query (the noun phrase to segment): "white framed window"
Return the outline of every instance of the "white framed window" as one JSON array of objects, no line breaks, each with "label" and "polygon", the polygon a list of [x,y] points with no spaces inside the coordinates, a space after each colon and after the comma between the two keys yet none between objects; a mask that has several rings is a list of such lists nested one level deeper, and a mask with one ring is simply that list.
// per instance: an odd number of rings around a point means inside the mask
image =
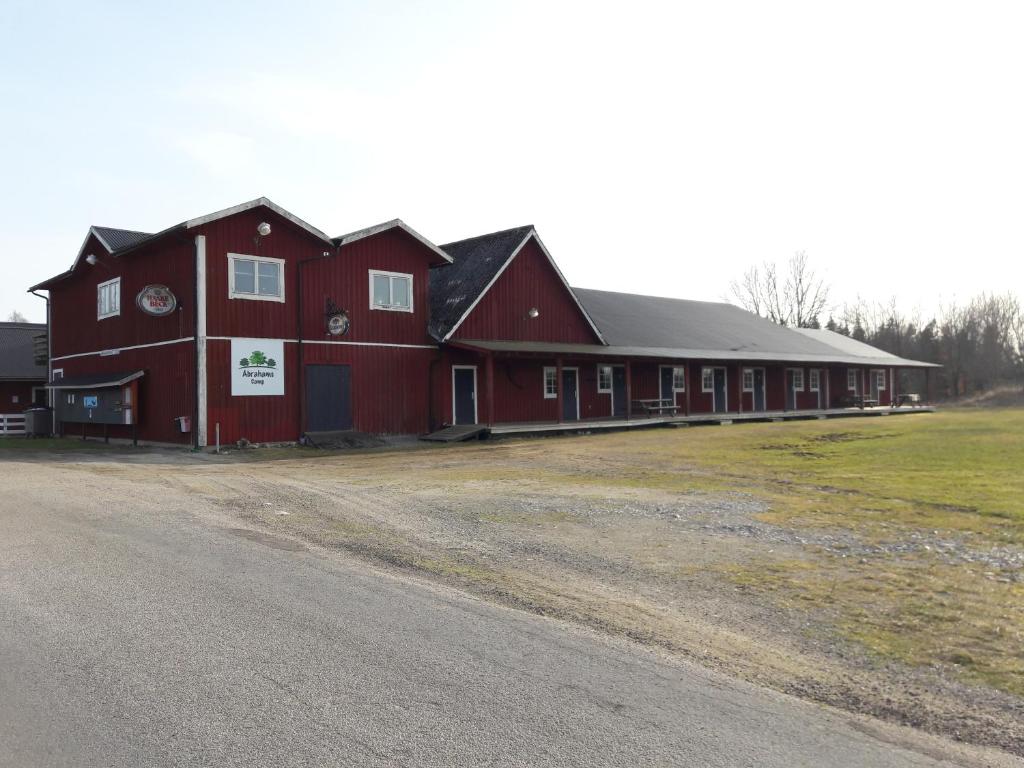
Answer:
[{"label": "white framed window", "polygon": [[120,278],[115,278],[98,284],[97,289],[97,320],[119,315],[120,313]]},{"label": "white framed window", "polygon": [[611,393],[613,388],[613,367],[610,365],[598,365],[597,370],[598,381],[597,388],[599,393]]},{"label": "white framed window", "polygon": [[673,367],[672,372],[672,384],[673,392],[684,392],[686,387],[685,367]]},{"label": "white framed window", "polygon": [[753,392],[754,388],[754,370],[746,367],[743,371],[743,375],[742,384],[744,392]]},{"label": "white framed window", "polygon": [[876,378],[876,386],[878,391],[885,391],[886,387],[886,379],[884,370],[875,370],[874,374]]},{"label": "white framed window", "polygon": [[228,253],[229,271],[229,299],[240,299],[285,302],[284,260],[274,258]]},{"label": "white framed window", "polygon": [[820,391],[820,370],[816,369],[811,369],[808,374],[809,380],[809,390],[812,392],[816,392]]},{"label": "white framed window", "polygon": [[858,388],[857,383],[858,371],[855,369],[848,369],[847,371],[848,391],[857,391]]},{"label": "white framed window", "polygon": [[711,367],[702,367],[702,392],[708,393],[714,391],[714,369]]},{"label": "white framed window", "polygon": [[544,381],[544,387],[543,391],[545,399],[550,399],[557,398],[557,371],[556,367],[544,367],[543,371]]},{"label": "white framed window", "polygon": [[792,375],[793,389],[796,391],[804,391],[804,370],[800,368],[796,368],[792,370]]},{"label": "white framed window", "polygon": [[369,281],[370,309],[407,312],[413,312],[413,278],[412,274],[369,270]]}]

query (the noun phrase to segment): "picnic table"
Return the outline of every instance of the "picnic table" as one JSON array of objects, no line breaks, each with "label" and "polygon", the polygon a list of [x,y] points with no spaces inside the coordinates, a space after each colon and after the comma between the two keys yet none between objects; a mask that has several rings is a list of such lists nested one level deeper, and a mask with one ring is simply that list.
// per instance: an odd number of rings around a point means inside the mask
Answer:
[{"label": "picnic table", "polygon": [[872,398],[864,395],[846,395],[841,398],[841,402],[844,406],[861,408],[878,406],[880,401],[876,398]]},{"label": "picnic table", "polygon": [[897,396],[897,400],[895,404],[896,407],[900,407],[904,405],[911,405],[915,407],[921,406],[922,402],[920,394],[916,393],[902,393]]},{"label": "picnic table", "polygon": [[642,411],[648,415],[655,414],[662,415],[667,414],[672,415],[676,415],[678,411],[678,407],[673,400],[667,399],[640,399],[632,401],[633,411]]}]

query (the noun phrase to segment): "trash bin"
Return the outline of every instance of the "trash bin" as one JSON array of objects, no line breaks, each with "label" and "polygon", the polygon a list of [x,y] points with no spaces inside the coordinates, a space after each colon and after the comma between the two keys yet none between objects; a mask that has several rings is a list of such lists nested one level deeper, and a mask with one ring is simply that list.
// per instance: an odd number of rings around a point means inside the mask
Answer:
[{"label": "trash bin", "polygon": [[189,433],[191,430],[191,420],[189,416],[181,416],[175,417],[175,421],[181,433]]},{"label": "trash bin", "polygon": [[37,406],[24,410],[25,422],[25,433],[26,437],[49,437],[52,433],[53,422],[52,415],[52,408],[45,406]]}]

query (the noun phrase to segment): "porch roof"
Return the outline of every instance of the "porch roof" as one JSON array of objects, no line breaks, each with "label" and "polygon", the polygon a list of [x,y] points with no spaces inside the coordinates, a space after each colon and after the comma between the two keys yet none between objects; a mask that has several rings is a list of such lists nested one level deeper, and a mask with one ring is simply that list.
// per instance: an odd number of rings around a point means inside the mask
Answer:
[{"label": "porch roof", "polygon": [[941,367],[933,364],[896,357],[868,347],[878,355],[854,355],[837,348],[827,347],[823,353],[794,353],[747,350],[722,350],[687,348],[584,344],[519,341],[479,340],[458,340],[453,346],[500,354],[544,355],[549,356],[584,356],[602,358],[646,358],[661,359],[726,361],[857,365],[883,367],[913,367],[922,368]]}]

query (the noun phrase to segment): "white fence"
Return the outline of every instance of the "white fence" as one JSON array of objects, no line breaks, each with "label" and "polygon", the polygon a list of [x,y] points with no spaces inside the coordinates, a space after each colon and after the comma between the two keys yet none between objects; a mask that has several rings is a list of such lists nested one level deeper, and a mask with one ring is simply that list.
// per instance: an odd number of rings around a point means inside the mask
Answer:
[{"label": "white fence", "polygon": [[25,414],[0,414],[0,437],[12,435],[25,435]]}]

